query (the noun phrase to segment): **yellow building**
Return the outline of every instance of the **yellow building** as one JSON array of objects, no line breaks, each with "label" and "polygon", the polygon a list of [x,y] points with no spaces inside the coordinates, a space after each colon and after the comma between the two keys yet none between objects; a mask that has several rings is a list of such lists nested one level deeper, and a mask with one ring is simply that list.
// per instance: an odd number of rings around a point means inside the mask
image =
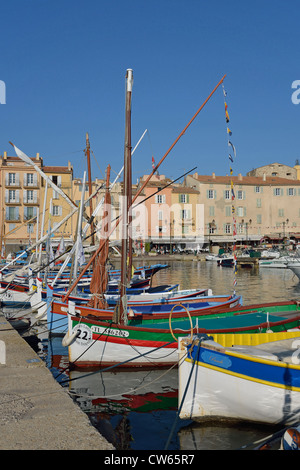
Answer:
[{"label": "yellow building", "polygon": [[[70,214],[75,208],[60,194],[49,185],[47,185],[47,191],[46,189],[46,181],[43,178],[42,182],[40,206],[40,211],[41,215],[43,212],[45,196],[46,196],[46,208],[44,230],[41,236],[45,234],[49,227],[49,221],[52,229]],[[59,188],[60,188],[69,199],[76,204],[73,194],[73,169],[69,161],[68,166],[43,166],[42,170],[49,179]],[[63,235],[66,243],[72,243],[74,240],[74,234],[76,227],[76,222],[77,212],[73,216],[68,218],[64,224],[60,226],[56,232],[52,235],[51,240],[54,247],[58,245],[62,235]],[[41,225],[42,219],[40,214],[40,221],[39,226],[41,231]]]},{"label": "yellow building", "polygon": [[[43,217],[45,190],[45,181],[37,170],[19,158],[8,156],[6,151],[0,158],[0,180],[1,186],[0,190],[1,226],[1,245],[5,244],[5,254],[23,249],[35,243],[41,236],[41,224]],[[71,164],[66,167],[48,167],[43,165],[43,160],[37,152],[36,157],[31,161],[71,198],[72,196],[72,188],[73,170]],[[44,235],[49,228],[49,217],[50,199],[52,199],[52,212],[51,217],[52,227],[65,217],[70,210],[70,205],[50,187],[47,191],[46,209],[44,215]],[[72,219],[55,235],[54,240],[58,242],[63,231],[70,241],[73,233]]]}]

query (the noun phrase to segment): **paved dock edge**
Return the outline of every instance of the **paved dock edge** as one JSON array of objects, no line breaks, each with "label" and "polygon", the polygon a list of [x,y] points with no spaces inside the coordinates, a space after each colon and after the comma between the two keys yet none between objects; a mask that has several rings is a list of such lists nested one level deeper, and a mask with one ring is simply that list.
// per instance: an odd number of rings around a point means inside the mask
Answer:
[{"label": "paved dock edge", "polygon": [[114,450],[113,446],[92,426],[87,416],[71,398],[67,390],[60,386],[42,360],[5,318],[4,314],[0,314],[0,432],[0,450]]}]

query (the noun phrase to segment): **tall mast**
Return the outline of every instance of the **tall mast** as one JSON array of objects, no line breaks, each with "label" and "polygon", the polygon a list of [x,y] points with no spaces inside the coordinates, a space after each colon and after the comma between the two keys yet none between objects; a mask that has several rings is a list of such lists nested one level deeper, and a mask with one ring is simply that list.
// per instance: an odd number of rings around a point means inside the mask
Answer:
[{"label": "tall mast", "polygon": [[[86,154],[87,158],[88,174],[89,195],[90,197],[92,193],[92,181],[91,174],[90,155],[90,148],[89,135],[90,134],[86,133]],[[94,229],[94,224],[95,223],[91,222],[91,237],[92,235],[91,242],[93,246],[95,244]],[[92,203],[92,199],[90,199],[90,204],[89,202],[90,208],[90,217],[92,217],[93,211]]]},{"label": "tall mast", "polygon": [[[131,244],[128,240],[128,220],[129,222],[128,211],[132,202],[131,199],[131,100],[133,81],[133,73],[132,69],[128,69],[126,75],[126,94],[125,117],[125,133],[124,156],[123,203],[122,234],[122,247],[121,270],[120,302],[120,316],[119,320],[121,323],[124,312],[123,303],[126,298],[126,291],[129,268],[131,270],[130,262],[131,258]],[[129,254],[129,263],[127,266],[127,257]],[[129,247],[129,253],[127,252]]]},{"label": "tall mast", "polygon": [[[200,112],[219,87],[223,82],[226,76],[225,74],[222,78],[214,88],[206,99],[185,127],[181,132],[155,167],[150,174],[137,191],[135,195],[132,200],[132,203],[134,203],[145,187],[148,183],[151,178],[177,143]],[[63,303],[67,299],[72,291],[94,260],[98,254],[104,247],[104,243],[100,243],[99,247],[94,253],[78,277],[76,281],[62,298]],[[109,237],[123,219],[123,215],[121,215],[110,232]]]}]

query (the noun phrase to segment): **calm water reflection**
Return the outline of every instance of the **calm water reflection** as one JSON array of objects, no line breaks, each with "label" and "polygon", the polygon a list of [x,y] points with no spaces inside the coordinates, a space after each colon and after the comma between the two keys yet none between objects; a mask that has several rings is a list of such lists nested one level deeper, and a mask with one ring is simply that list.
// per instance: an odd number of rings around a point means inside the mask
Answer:
[{"label": "calm water reflection", "polygon": [[[119,449],[163,450],[169,438],[172,427],[176,417],[177,405],[177,370],[165,371],[111,372],[92,374],[65,371],[61,373],[68,364],[67,350],[61,346],[61,339],[55,338],[49,343],[44,343],[48,353],[49,366],[55,375],[59,374],[58,381],[71,377],[69,389],[73,397],[90,418],[94,426],[111,442]],[[230,426],[218,423],[200,425],[191,421],[178,421],[169,449],[193,450],[198,449],[236,449],[272,433],[275,428],[248,425]],[[244,305],[259,301],[266,302],[278,300],[300,299],[300,281],[288,269],[238,268],[236,293],[242,296]],[[169,263],[171,267],[154,275],[153,284],[180,284],[180,288],[211,288],[214,294],[225,294],[233,292],[233,268],[222,268],[211,262],[174,261]]]}]

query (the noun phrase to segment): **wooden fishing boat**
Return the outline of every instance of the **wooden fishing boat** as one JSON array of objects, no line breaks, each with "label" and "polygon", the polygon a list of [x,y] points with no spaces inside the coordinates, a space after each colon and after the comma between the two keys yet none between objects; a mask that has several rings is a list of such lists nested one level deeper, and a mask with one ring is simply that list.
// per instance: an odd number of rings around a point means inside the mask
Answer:
[{"label": "wooden fishing boat", "polygon": [[274,341],[256,346],[241,346],[225,347],[207,336],[200,335],[192,339],[180,338],[178,347],[180,365],[178,369],[179,385],[179,416],[183,419],[230,419],[270,424],[292,425],[299,422],[300,414],[300,377],[299,346],[300,342],[297,336],[282,340]]},{"label": "wooden fishing boat", "polygon": [[[212,292],[211,289],[200,289],[178,290],[178,285],[168,286],[170,285],[163,285],[152,288],[151,287],[144,289],[133,289],[127,290],[127,305],[134,305],[155,303],[162,302],[167,302],[175,300],[178,301],[183,301],[187,299],[190,299],[201,296],[212,296]],[[71,295],[67,298],[77,304],[87,305],[91,297],[89,294],[82,295],[81,293],[78,295]],[[112,294],[108,292],[103,295],[109,306],[114,306],[120,301],[120,293]],[[53,299],[60,302],[65,293],[61,292],[53,292]]]},{"label": "wooden fishing boat", "polygon": [[[154,264],[156,265],[144,266],[139,266],[134,268],[134,275],[139,275],[145,277],[143,278],[148,278],[152,276],[159,271],[163,269],[165,269],[169,267],[169,265],[165,264]],[[108,271],[109,276],[111,279],[115,277],[119,278],[121,275],[121,270],[116,270],[112,269]]]},{"label": "wooden fishing boat", "polygon": [[[186,317],[186,308],[189,308],[190,315],[194,317],[206,314],[213,315],[217,310],[222,308],[229,312],[233,308],[240,305],[241,297],[236,295],[220,296],[202,296],[198,296],[185,299],[173,299],[158,303],[152,302],[145,304],[137,305],[136,303],[132,304],[127,304],[127,314],[130,319],[134,318],[140,322],[142,318],[152,318],[156,319],[161,318],[168,319],[171,311],[176,306],[176,316]],[[53,300],[49,309],[47,319],[49,330],[51,332],[55,331],[56,334],[65,334],[68,327],[67,319],[69,312],[69,303]],[[94,308],[86,304],[82,304],[74,303],[74,312],[80,317],[84,317],[91,316],[100,320],[112,321],[115,311],[114,307],[108,308]]]},{"label": "wooden fishing boat", "polygon": [[177,347],[177,338],[192,332],[193,334],[204,333],[211,335],[215,340],[224,345],[241,344],[256,344],[283,338],[300,336],[300,314],[291,316],[270,315],[266,313],[258,312],[248,314],[223,317],[191,318],[171,321],[171,315],[168,322],[154,323],[150,326],[136,326],[116,324],[112,322],[100,321],[91,317],[77,317],[73,315],[68,315],[68,332],[63,340],[65,345],[69,345],[69,361],[74,367],[101,368],[113,365],[119,367],[165,367],[177,363],[178,359],[176,351]]}]

